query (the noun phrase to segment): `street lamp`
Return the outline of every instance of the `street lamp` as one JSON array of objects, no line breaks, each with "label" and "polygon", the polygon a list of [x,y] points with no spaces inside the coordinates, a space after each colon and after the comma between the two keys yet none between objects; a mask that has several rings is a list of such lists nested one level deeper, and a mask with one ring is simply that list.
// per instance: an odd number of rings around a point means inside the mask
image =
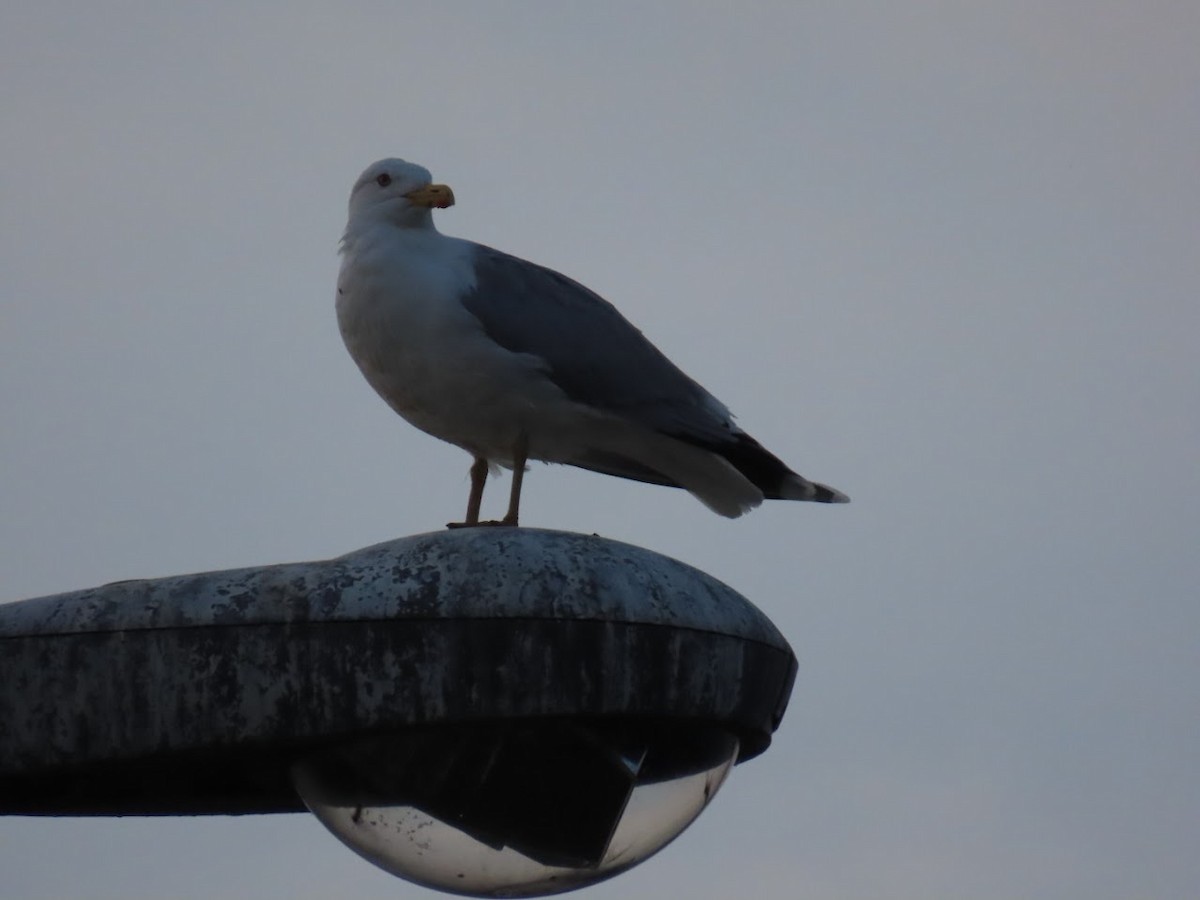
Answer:
[{"label": "street lamp", "polygon": [[707,806],[732,766],[765,751],[786,707],[797,665],[790,648],[769,620],[736,592],[698,570],[641,548],[591,536],[522,528],[477,528],[411,536],[328,560],[125,582],[0,606],[0,815],[191,815],[310,811],[362,856],[402,877],[438,889],[479,896],[532,896],[569,890],[616,874],[644,860],[680,833]]}]

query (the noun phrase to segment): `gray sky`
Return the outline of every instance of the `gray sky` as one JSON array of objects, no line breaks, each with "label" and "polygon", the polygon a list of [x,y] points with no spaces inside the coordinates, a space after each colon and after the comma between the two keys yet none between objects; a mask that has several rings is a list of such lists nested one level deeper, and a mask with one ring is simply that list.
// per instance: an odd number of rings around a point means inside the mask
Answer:
[{"label": "gray sky", "polygon": [[[422,163],[455,188],[459,206],[438,214],[439,227],[560,269],[599,291],[737,413],[743,426],[801,472],[851,493],[849,508],[774,503],[737,522],[719,519],[683,493],[537,464],[526,481],[525,524],[605,534],[700,565],[764,608],[793,644],[802,665],[789,712],[770,752],[738,770],[692,830],[643,867],[589,892],[596,899],[671,893],[698,898],[1184,898],[1200,887],[1200,718],[1197,713],[1200,558],[1200,252],[1200,8],[1191,2],[740,3],[274,4],[7,3],[0,15],[0,416],[0,599],[16,599],[135,577],[331,556],[462,516],[469,457],[406,426],[370,391],[340,344],[331,303],[348,188],[368,162],[394,154]],[[239,819],[0,820],[0,894],[7,898],[307,898],[424,895],[359,860],[306,815]],[[508,482],[492,481],[484,514],[501,514]]]}]

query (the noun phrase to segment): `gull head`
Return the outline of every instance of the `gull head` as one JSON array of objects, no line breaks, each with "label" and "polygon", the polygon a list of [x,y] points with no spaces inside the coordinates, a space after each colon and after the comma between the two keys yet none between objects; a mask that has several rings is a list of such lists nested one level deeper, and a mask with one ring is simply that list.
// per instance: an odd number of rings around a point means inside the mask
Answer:
[{"label": "gull head", "polygon": [[370,221],[386,221],[404,228],[432,228],[432,208],[445,208],[454,204],[453,191],[446,185],[432,183],[431,173],[423,167],[400,159],[383,159],[368,167],[357,180],[352,190],[349,203],[349,219],[351,223]]}]

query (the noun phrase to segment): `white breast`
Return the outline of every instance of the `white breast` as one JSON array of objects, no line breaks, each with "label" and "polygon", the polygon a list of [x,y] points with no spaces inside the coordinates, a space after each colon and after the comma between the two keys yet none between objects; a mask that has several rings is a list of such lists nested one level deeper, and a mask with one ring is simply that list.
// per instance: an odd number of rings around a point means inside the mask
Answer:
[{"label": "white breast", "polygon": [[508,352],[486,336],[479,322],[458,299],[474,286],[473,244],[423,229],[382,228],[358,238],[346,249],[339,278],[336,306],[340,330],[349,352],[368,381],[396,412],[418,428],[487,458],[507,462],[518,432],[551,409],[571,404],[544,374],[536,357]]}]

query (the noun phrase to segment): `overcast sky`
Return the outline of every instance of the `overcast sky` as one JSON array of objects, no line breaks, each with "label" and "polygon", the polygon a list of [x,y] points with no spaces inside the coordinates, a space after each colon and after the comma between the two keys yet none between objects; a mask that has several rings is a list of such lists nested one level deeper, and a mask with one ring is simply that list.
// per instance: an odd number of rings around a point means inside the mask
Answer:
[{"label": "overcast sky", "polygon": [[[740,424],[800,472],[849,492],[850,507],[773,503],[736,522],[718,518],[685,493],[537,464],[525,482],[524,523],[627,540],[700,566],[748,596],[778,624],[801,660],[790,710],[769,752],[737,769],[709,811],[670,848],[588,896],[848,900],[1193,897],[1200,888],[1200,610],[1200,53],[1200,7],[1192,2],[629,3],[9,3],[0,12],[0,599],[14,600],[127,578],[325,557],[441,525],[464,512],[469,457],[405,425],[367,387],[341,344],[332,309],[347,191],[366,164],[388,155],[419,161],[455,188],[459,205],[436,215],[439,227],[554,267],[597,289],[738,414]],[[12,899],[433,897],[362,862],[306,815],[230,819],[0,819],[0,895]],[[502,514],[508,480],[491,482],[484,515]]]}]

